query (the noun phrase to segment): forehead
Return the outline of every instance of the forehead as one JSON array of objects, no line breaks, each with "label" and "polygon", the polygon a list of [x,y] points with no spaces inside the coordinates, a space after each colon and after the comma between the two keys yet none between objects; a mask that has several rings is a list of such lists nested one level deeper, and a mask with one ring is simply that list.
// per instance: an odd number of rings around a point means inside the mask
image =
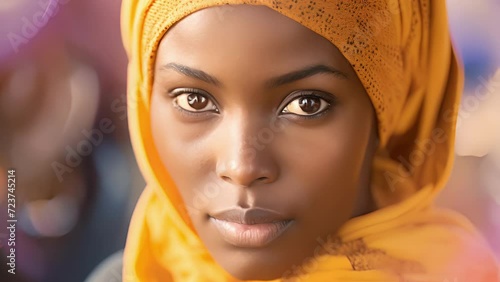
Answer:
[{"label": "forehead", "polygon": [[227,5],[207,8],[189,15],[174,25],[163,38],[158,49],[158,56],[160,60],[177,60],[181,57],[184,63],[192,63],[221,64],[228,61],[238,63],[242,66],[248,61],[257,60],[262,64],[275,69],[279,64],[286,68],[294,67],[298,64],[317,63],[326,60],[347,66],[348,64],[335,46],[331,42],[302,25],[287,17],[265,6],[245,5]]},{"label": "forehead", "polygon": [[310,30],[306,27],[271,9],[265,6],[251,5],[241,4],[243,5],[230,5],[209,7],[193,13],[187,16],[174,25],[169,32],[170,33],[193,31],[204,33],[210,31],[213,35],[216,30],[221,35],[228,32],[231,33],[236,30],[252,34],[257,31],[261,36],[275,35],[276,30],[284,35],[289,33],[296,34],[301,31],[305,32]]}]

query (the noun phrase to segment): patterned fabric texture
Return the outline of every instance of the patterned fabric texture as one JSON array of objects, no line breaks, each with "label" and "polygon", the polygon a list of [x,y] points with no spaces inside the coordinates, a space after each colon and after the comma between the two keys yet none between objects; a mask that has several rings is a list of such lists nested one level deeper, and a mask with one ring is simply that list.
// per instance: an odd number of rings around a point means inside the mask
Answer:
[{"label": "patterned fabric texture", "polygon": [[433,206],[433,200],[446,183],[453,160],[453,145],[455,125],[463,78],[452,47],[448,27],[444,0],[337,0],[327,1],[269,0],[122,0],[122,31],[124,44],[129,58],[128,81],[128,116],[132,142],[138,162],[147,184],[133,215],[124,256],[123,281],[236,281],[214,261],[194,231],[179,193],[161,161],[153,143],[150,127],[149,106],[156,50],[161,39],[171,26],[189,14],[208,7],[231,4],[264,5],[301,24],[327,39],[339,49],[355,70],[371,100],[377,115],[380,146],[373,164],[371,190],[379,210],[347,221],[336,236],[320,244],[322,256],[308,258],[301,266],[294,267],[281,281],[498,281],[497,263],[483,241],[466,219],[450,211],[441,210]]}]

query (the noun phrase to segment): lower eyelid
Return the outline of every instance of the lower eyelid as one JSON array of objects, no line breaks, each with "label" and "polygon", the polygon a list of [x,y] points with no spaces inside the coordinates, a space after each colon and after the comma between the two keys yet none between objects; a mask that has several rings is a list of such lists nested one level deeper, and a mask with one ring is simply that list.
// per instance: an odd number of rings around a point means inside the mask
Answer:
[{"label": "lower eyelid", "polygon": [[[303,95],[301,96],[295,97],[286,104],[285,107],[283,107],[280,113],[285,113],[283,112],[290,104],[298,99],[306,97],[311,97],[318,98],[323,101],[322,102],[326,103],[325,109],[320,112],[318,113],[320,113],[326,110],[331,107],[333,106],[331,105],[335,102],[330,100],[332,99],[327,99],[321,96],[317,95]],[[316,114],[308,115],[300,115],[296,114],[296,115],[301,116],[312,116]],[[287,112],[290,114],[294,114],[295,113],[291,113]]]},{"label": "lower eyelid", "polygon": [[[194,112],[186,110],[177,104],[175,97],[172,101],[172,105],[175,110],[180,114],[187,118],[195,120],[195,119],[204,118],[213,114],[213,112],[209,110],[205,111],[198,112]],[[218,108],[216,108],[217,110],[218,113]]]},{"label": "lower eyelid", "polygon": [[301,120],[309,120],[318,119],[326,115],[330,112],[332,111],[332,106],[330,105],[322,111],[318,113],[310,115],[299,115],[291,113],[287,114],[295,117],[294,118],[294,119]]}]

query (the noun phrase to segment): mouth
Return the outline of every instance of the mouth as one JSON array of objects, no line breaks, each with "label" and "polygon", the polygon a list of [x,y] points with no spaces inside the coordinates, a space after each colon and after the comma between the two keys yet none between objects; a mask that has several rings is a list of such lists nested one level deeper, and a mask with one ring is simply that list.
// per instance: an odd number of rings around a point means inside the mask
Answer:
[{"label": "mouth", "polygon": [[293,220],[287,218],[283,215],[277,212],[269,210],[256,208],[250,209],[232,209],[223,211],[209,216],[210,221],[217,229],[225,241],[230,244],[239,247],[253,248],[264,247],[282,235],[288,228],[292,224]]}]

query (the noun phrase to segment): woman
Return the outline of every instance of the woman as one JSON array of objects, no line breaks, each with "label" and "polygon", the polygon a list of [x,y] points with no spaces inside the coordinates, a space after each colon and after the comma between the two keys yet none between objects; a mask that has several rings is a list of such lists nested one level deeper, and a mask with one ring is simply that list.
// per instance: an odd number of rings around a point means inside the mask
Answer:
[{"label": "woman", "polygon": [[462,78],[449,38],[443,1],[257,1],[212,1],[124,0],[122,12],[123,39],[129,56],[129,120],[133,145],[139,164],[148,184],[135,210],[124,255],[124,281],[239,281],[243,280],[310,281],[498,281],[497,263],[480,237],[466,219],[433,206],[433,199],[445,183],[451,169],[455,119]]}]

